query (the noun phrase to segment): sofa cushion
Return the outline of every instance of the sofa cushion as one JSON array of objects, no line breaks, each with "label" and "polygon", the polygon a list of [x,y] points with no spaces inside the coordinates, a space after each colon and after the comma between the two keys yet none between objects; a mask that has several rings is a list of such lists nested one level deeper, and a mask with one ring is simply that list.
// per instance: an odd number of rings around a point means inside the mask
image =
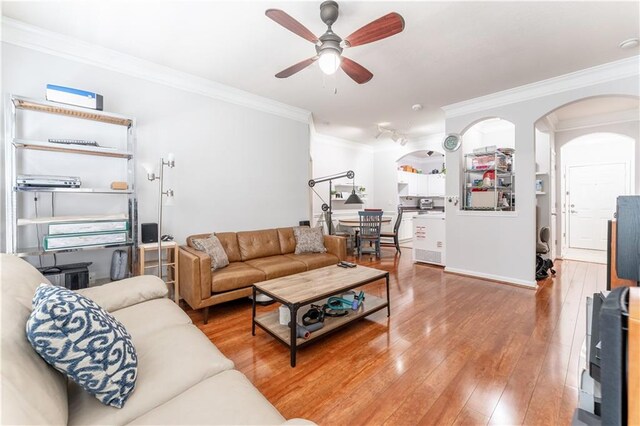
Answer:
[{"label": "sofa cushion", "polygon": [[294,253],[296,246],[296,241],[294,233],[294,227],[290,227],[288,228],[279,228],[277,229],[281,250],[281,254],[287,254]]},{"label": "sofa cushion", "polygon": [[63,373],[104,404],[119,408],[123,406],[136,385],[137,367],[137,356],[130,335],[121,323],[91,300],[66,288],[43,284],[36,291],[33,301],[33,310],[26,324],[27,338],[38,354],[48,363]]},{"label": "sofa cushion", "polygon": [[285,419],[242,373],[233,370],[223,372],[200,383],[168,402],[133,421],[133,425],[163,425],[168,424],[215,425],[275,425],[284,423]]},{"label": "sofa cushion", "polygon": [[276,255],[278,256],[273,256],[250,260],[246,262],[244,262],[264,272],[267,280],[281,277],[297,273],[307,271],[307,266],[303,263],[283,255]]},{"label": "sofa cushion", "polygon": [[33,266],[16,256],[0,253],[0,347],[1,351],[0,376],[1,397],[0,404],[0,424],[67,424],[68,408],[66,385],[66,377],[48,364],[35,352],[25,336],[25,324],[32,310],[31,304],[34,293],[39,284],[49,282]]},{"label": "sofa cushion", "polygon": [[212,286],[211,291],[217,293],[233,290],[249,286],[257,282],[265,280],[265,274],[264,272],[242,262],[234,262],[225,268],[211,273],[211,280]]},{"label": "sofa cushion", "polygon": [[150,300],[154,299],[165,298],[168,294],[168,289],[166,284],[163,280],[156,276],[148,275],[142,275],[134,277],[116,281],[101,285],[77,290],[78,293],[94,301],[107,312],[111,312]]},{"label": "sofa cushion", "polygon": [[157,299],[135,305],[113,312],[112,315],[123,324],[131,336],[135,346],[139,339],[168,327],[178,325],[187,325],[193,323],[188,315],[171,300],[166,298],[161,299]]},{"label": "sofa cushion", "polygon": [[324,247],[324,242],[322,228],[296,227],[294,231],[296,242],[295,254],[310,253],[324,253],[328,250]]},{"label": "sofa cushion", "polygon": [[240,232],[237,233],[238,243],[243,261],[259,258],[277,255],[281,253],[278,234],[276,229],[267,229],[269,230],[264,230]]},{"label": "sofa cushion", "polygon": [[242,261],[242,259],[239,245],[238,244],[237,234],[234,232],[225,232],[221,233],[215,233],[224,248],[230,263],[231,262],[238,262]]},{"label": "sofa cushion", "polygon": [[229,263],[228,257],[219,239],[213,234],[203,239],[192,239],[195,248],[206,253],[211,259],[211,270],[217,270],[226,267]]},{"label": "sofa cushion", "polygon": [[[103,405],[74,384],[69,385],[69,424],[99,424],[122,425],[131,421],[172,399],[204,380],[226,370],[233,369],[233,363],[228,359],[208,340],[206,336],[193,325],[180,325],[169,327],[136,339],[136,347],[138,354],[138,380],[136,388],[123,408],[119,409]],[[202,407],[192,406],[196,411]]]},{"label": "sofa cushion", "polygon": [[303,254],[290,254],[286,256],[294,260],[304,263],[307,267],[308,271],[309,270],[320,268],[327,266],[335,265],[341,260],[336,256],[329,253],[305,253]]}]

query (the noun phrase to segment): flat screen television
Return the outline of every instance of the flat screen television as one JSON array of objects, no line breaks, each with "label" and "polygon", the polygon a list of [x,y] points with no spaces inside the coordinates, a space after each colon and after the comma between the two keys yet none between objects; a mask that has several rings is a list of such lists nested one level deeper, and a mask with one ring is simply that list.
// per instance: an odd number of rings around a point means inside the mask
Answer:
[{"label": "flat screen television", "polygon": [[632,280],[640,284],[640,196],[619,196],[617,199],[617,205],[616,218],[617,222],[616,241],[616,264],[617,274],[619,278]]}]

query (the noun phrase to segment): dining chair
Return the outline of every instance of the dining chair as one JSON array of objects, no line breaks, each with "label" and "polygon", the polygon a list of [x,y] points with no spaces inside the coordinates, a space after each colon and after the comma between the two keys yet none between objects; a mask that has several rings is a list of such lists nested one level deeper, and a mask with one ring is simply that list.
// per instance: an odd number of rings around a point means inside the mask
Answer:
[{"label": "dining chair", "polygon": [[[359,222],[358,251],[358,256],[364,253],[375,253],[377,257],[380,257],[380,236],[383,211],[379,210],[380,211],[359,211]],[[366,248],[367,243],[372,250]]]},{"label": "dining chair", "polygon": [[[402,254],[401,253],[398,236],[399,228],[402,220],[403,210],[401,206],[398,206],[397,218],[394,224],[392,232],[381,232],[381,243],[380,243],[382,247],[395,247],[398,254]],[[388,241],[391,239],[393,241]]]}]

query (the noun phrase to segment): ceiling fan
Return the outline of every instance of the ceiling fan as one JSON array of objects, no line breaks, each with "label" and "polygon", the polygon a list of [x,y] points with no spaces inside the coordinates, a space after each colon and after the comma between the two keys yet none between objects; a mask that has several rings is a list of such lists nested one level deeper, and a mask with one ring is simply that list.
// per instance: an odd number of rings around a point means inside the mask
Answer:
[{"label": "ceiling fan", "polygon": [[338,18],[339,12],[338,4],[334,1],[324,1],[320,6],[320,17],[327,26],[327,31],[318,38],[303,25],[285,12],[278,9],[269,9],[265,11],[266,16],[301,37],[315,44],[316,55],[300,62],[276,74],[276,78],[286,78],[302,70],[318,60],[322,71],[326,74],[333,74],[340,67],[351,78],[360,85],[369,81],[374,76],[370,71],[349,58],[342,56],[342,52],[344,48],[354,47],[377,41],[394,35],[404,30],[404,19],[398,13],[392,12],[364,26],[348,36],[344,40],[332,31],[332,26]]}]

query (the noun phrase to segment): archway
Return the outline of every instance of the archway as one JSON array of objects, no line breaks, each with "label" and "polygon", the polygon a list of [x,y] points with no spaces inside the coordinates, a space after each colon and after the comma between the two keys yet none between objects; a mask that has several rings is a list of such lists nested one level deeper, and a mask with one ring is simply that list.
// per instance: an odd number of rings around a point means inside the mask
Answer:
[{"label": "archway", "polygon": [[633,194],[635,190],[634,176],[635,172],[635,140],[627,136],[611,133],[591,133],[573,139],[560,147],[560,166],[561,186],[560,197],[562,217],[562,241],[561,254],[563,258],[602,263],[606,263],[607,220],[612,219],[615,212],[617,196]]},{"label": "archway", "polygon": [[[638,143],[640,131],[638,119],[639,97],[615,95],[588,97],[568,103],[554,109],[535,123],[536,173],[537,190],[536,201],[536,229],[538,233],[544,226],[551,228],[550,256],[587,261],[606,262],[605,252],[607,223],[603,217],[612,218],[615,201],[613,192],[626,193],[635,193],[640,186],[640,177],[636,169],[640,154]],[[583,186],[604,185],[604,180],[611,179],[610,172],[625,177],[626,187],[619,183],[617,189],[609,188],[605,193],[601,190],[590,195],[593,202],[586,207],[575,208],[576,203],[571,201],[571,177],[573,173],[573,183],[580,182]],[[572,216],[578,221],[585,214],[592,214],[594,205],[598,204],[609,205],[599,213],[603,218],[582,219],[587,228],[594,231],[579,236],[572,232],[580,229],[580,225],[571,226]],[[603,176],[599,180],[593,176]],[[619,170],[612,164],[618,164]],[[574,192],[580,188],[573,188]]]},{"label": "archway", "polygon": [[498,117],[479,120],[463,130],[461,150],[463,154],[462,158],[461,195],[461,209],[468,211],[514,211],[516,203],[515,137],[515,126],[512,122]]},{"label": "archway", "polygon": [[445,178],[445,158],[443,153],[435,150],[425,149],[420,149],[402,155],[396,162],[397,172],[398,205],[404,210],[398,230],[398,237],[401,247],[413,248],[413,220],[422,213],[437,211],[444,212]]}]

